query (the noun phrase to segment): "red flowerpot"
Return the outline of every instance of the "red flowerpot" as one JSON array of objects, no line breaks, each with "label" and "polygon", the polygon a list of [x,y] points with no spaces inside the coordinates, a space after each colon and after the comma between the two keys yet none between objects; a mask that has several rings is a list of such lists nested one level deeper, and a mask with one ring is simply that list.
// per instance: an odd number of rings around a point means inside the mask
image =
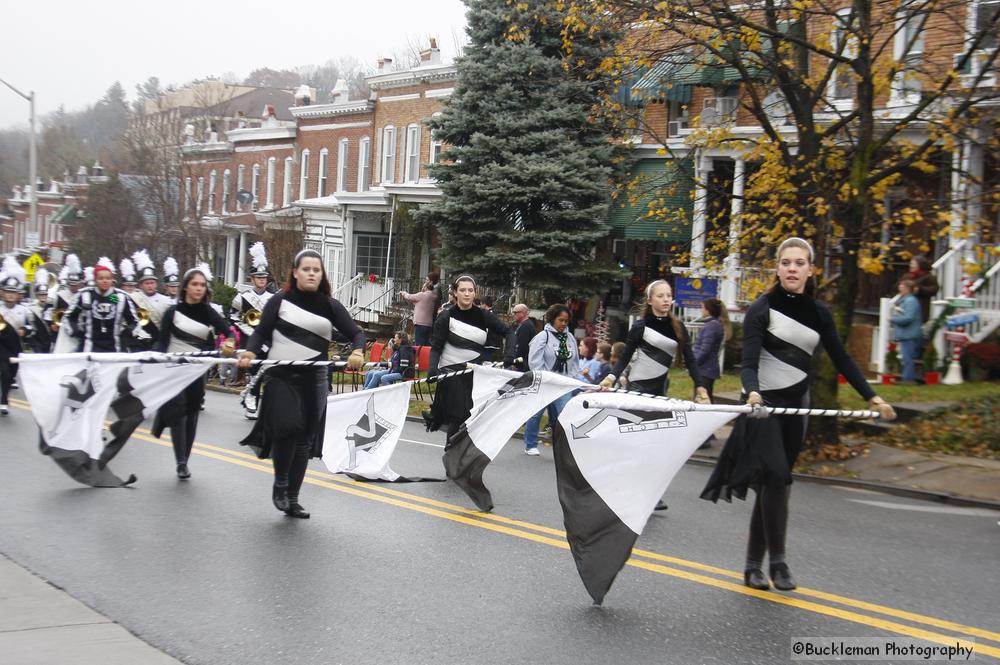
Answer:
[{"label": "red flowerpot", "polygon": [[929,371],[924,374],[925,385],[935,385],[939,384],[941,379],[940,372],[936,371]]},{"label": "red flowerpot", "polygon": [[881,374],[881,383],[884,385],[891,385],[897,383],[898,379],[897,375],[887,374]]}]

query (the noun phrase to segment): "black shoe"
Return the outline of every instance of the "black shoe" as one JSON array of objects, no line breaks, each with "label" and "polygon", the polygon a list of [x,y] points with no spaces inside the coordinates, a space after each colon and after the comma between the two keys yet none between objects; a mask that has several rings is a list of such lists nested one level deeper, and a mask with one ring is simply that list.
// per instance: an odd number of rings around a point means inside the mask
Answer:
[{"label": "black shoe", "polygon": [[179,479],[185,480],[191,477],[191,474],[186,464],[187,463],[179,463],[176,468],[176,472]]},{"label": "black shoe", "polygon": [[299,503],[290,503],[289,508],[285,512],[288,516],[301,519],[310,519],[310,513],[305,510]]},{"label": "black shoe", "polygon": [[659,500],[654,508],[655,511],[664,511],[668,509],[668,505],[661,499],[662,500]]},{"label": "black shoe", "polygon": [[272,500],[274,505],[279,511],[286,512],[290,511],[291,504],[287,495],[287,487],[281,487],[274,485],[272,493]]},{"label": "black shoe", "polygon": [[744,573],[744,584],[748,587],[760,590],[768,590],[770,585],[762,570],[758,568],[747,568]]},{"label": "black shoe", "polygon": [[790,572],[788,565],[784,563],[778,563],[770,566],[769,570],[771,579],[773,584],[776,589],[784,591],[790,591],[797,588],[797,584]]},{"label": "black shoe", "polygon": [[431,413],[429,410],[424,410],[420,412],[425,425],[425,427],[428,432],[433,430],[434,425]]}]

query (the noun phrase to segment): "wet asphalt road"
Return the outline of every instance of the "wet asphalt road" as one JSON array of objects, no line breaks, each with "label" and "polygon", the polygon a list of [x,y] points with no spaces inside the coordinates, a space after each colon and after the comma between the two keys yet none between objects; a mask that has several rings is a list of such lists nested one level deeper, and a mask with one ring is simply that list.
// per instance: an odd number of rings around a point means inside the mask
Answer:
[{"label": "wet asphalt road", "polygon": [[[1000,514],[801,482],[793,488],[788,560],[803,589],[793,593],[753,592],[740,584],[749,505],[712,505],[696,498],[708,475],[707,468],[687,465],[668,491],[669,512],[655,514],[601,609],[591,606],[562,536],[550,448],[539,458],[525,457],[514,439],[485,474],[497,507],[491,517],[475,513],[469,500],[452,484],[360,485],[329,474],[314,460],[300,500],[314,516],[305,522],[286,518],[270,505],[270,469],[235,443],[249,430],[232,395],[209,393],[188,482],[176,481],[169,441],[158,443],[141,430],[110,465],[121,477],[134,472],[140,479],[133,488],[92,490],[76,484],[36,451],[35,429],[20,392],[13,393],[12,415],[0,422],[0,551],[171,655],[191,664],[310,663],[772,663],[789,661],[791,637],[963,636],[991,650],[976,657],[987,663],[1000,654]],[[441,477],[441,433],[428,434],[408,423],[392,466],[403,475]]]}]

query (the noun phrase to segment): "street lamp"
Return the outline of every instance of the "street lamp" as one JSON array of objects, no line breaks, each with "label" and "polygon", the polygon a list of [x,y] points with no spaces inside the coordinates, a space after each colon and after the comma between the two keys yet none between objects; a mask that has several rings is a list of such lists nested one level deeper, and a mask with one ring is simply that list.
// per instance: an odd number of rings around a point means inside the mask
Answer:
[{"label": "street lamp", "polygon": [[[30,137],[29,160],[29,180],[31,189],[29,226],[28,231],[38,237],[39,232],[37,214],[37,161],[35,119],[35,95],[33,91],[26,95],[6,81],[0,78],[1,82],[17,94],[28,101],[30,106]],[[30,245],[29,241],[27,232],[25,245]],[[34,248],[29,246],[29,250]]]}]

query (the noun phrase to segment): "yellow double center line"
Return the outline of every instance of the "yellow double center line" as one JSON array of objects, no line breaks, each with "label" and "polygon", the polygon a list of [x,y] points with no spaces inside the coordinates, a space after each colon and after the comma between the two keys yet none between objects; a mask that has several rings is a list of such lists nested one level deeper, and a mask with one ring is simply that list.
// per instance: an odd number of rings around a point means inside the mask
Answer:
[{"label": "yellow double center line", "polygon": [[[894,633],[945,645],[961,642],[969,648],[973,645],[963,641],[971,637],[1000,644],[1000,633],[984,629],[808,588],[800,588],[788,595],[752,589],[742,585],[742,573],[641,549],[636,549],[626,565],[716,588]],[[329,473],[309,469],[305,483],[421,513],[442,519],[562,549],[568,549],[564,531],[491,513],[484,513],[435,499],[416,495],[378,484],[358,482]],[[272,474],[271,464],[249,453],[197,442],[194,454],[265,473]],[[172,444],[152,437],[150,430],[138,428],[132,437],[169,448]],[[1000,658],[1000,647],[979,643],[975,645],[975,653]],[[29,411],[29,404],[20,400],[10,400],[13,405]],[[904,624],[883,617],[903,620],[917,625]],[[953,634],[932,631],[921,626],[939,629]]]}]

